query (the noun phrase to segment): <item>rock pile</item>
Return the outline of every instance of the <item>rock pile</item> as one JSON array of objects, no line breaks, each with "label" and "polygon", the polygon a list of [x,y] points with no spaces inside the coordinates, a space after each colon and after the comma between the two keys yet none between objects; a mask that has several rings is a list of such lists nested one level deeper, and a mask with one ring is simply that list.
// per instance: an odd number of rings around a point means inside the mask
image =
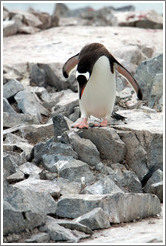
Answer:
[{"label": "rock pile", "polygon": [[3,6],[3,36],[8,36],[13,35],[17,33],[21,33],[32,34],[39,31],[50,28],[60,26],[75,26],[79,25],[88,26],[125,26],[145,28],[156,29],[163,29],[163,17],[154,10],[145,12],[135,12],[133,6],[131,5],[121,8],[105,7],[98,10],[94,10],[93,8],[89,7],[82,8],[73,10],[69,9],[65,4],[61,3],[57,3],[54,10],[52,16],[46,12],[38,12],[32,9],[25,11],[15,10],[9,11]]},{"label": "rock pile", "polygon": [[[64,34],[62,26],[36,33],[33,41],[33,35],[17,35],[17,44],[26,37],[29,41],[26,45],[26,49],[16,48],[13,51],[14,60],[8,58],[8,52],[10,52],[16,36],[4,37],[3,125],[4,129],[3,134],[3,175],[4,201],[3,224],[4,242],[43,243],[47,242],[51,243],[64,241],[77,243],[93,234],[93,230],[107,228],[113,224],[132,221],[159,214],[161,209],[160,203],[163,199],[163,156],[162,105],[162,78],[163,74],[162,67],[162,48],[158,41],[153,43],[153,47],[148,44],[138,44],[134,38],[128,41],[120,38],[121,33],[127,31],[134,32],[135,28],[118,27],[109,29],[110,35],[116,32],[119,36],[118,46],[124,44],[125,48],[120,51],[115,47],[116,54],[120,61],[125,61],[128,68],[134,75],[143,90],[144,98],[143,102],[138,102],[132,89],[126,85],[126,81],[121,82],[118,76],[117,81],[117,97],[115,109],[118,113],[126,117],[125,121],[118,121],[111,117],[109,126],[104,128],[92,127],[97,118],[90,117],[91,128],[79,130],[72,128],[72,123],[79,118],[80,114],[78,104],[77,83],[73,73],[67,82],[62,77],[61,70],[66,58],[66,54],[71,56],[74,52],[64,45],[66,40],[71,37],[71,32]],[[48,34],[47,38],[53,37],[55,32],[59,33],[60,47],[54,46],[54,52],[50,53],[50,45],[40,46],[41,35],[46,36],[44,32]],[[93,34],[91,29],[95,29],[95,35],[101,35],[101,27],[85,27],[88,38]],[[161,31],[148,32],[150,42],[160,37]],[[34,46],[45,52],[37,56]],[[84,44],[76,39],[72,47]],[[78,27],[73,27],[74,33],[78,34]],[[141,33],[146,34],[145,29],[137,29]],[[25,53],[31,49],[30,58]],[[86,39],[83,28],[82,36]],[[64,58],[63,51],[67,51]],[[33,62],[29,59],[34,57]],[[108,30],[105,26],[104,32]],[[55,59],[54,64],[51,59]],[[46,60],[45,64],[42,59]],[[110,36],[106,38],[110,40]]]}]

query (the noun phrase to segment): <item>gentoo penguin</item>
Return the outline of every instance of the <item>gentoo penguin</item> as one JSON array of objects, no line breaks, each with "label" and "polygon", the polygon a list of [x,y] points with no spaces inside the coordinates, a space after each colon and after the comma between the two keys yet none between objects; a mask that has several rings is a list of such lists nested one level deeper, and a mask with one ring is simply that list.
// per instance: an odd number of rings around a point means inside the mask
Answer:
[{"label": "gentoo penguin", "polygon": [[139,99],[142,99],[142,93],[140,88],[138,84],[127,69],[124,68],[112,55],[105,47],[105,46],[99,43],[92,43],[85,46],[79,53],[72,57],[67,60],[63,67],[63,74],[66,79],[72,70],[77,66],[76,71],[76,76],[79,86],[79,102],[81,114],[81,121],[75,124],[74,127],[81,128],[88,128],[88,122],[87,124],[88,117],[92,115],[98,118],[102,118],[101,124],[96,124],[96,126],[107,126],[110,117],[114,106],[116,95],[115,69],[130,82],[136,92]]}]

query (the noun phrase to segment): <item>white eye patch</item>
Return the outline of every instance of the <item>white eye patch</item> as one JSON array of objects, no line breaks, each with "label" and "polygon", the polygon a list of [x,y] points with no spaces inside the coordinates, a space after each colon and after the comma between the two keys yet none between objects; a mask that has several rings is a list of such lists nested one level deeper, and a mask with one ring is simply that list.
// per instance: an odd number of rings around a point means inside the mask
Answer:
[{"label": "white eye patch", "polygon": [[82,75],[86,77],[87,81],[89,80],[90,74],[89,72],[83,73],[79,73],[77,70],[76,72],[76,78],[80,75]]}]

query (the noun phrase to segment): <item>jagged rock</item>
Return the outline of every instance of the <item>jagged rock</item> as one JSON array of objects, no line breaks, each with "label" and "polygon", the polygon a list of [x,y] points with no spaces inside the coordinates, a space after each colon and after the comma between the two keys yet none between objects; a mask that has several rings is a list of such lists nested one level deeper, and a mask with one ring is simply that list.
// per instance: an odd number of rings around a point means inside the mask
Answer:
[{"label": "jagged rock", "polygon": [[3,98],[3,112],[13,113],[17,113],[16,112],[9,103],[7,99],[5,98]]},{"label": "jagged rock", "polygon": [[70,114],[74,112],[74,107],[78,106],[78,94],[73,92],[69,89],[68,89],[64,91],[63,95],[60,100],[53,109],[52,112],[52,116],[63,113],[65,116],[69,116]]},{"label": "jagged rock", "polygon": [[120,189],[125,192],[141,193],[142,191],[142,186],[140,181],[135,173],[136,172],[131,171],[126,169],[124,165],[118,164],[112,164],[111,167],[113,170],[113,172],[109,174],[109,178],[111,178]]},{"label": "jagged rock", "polygon": [[100,153],[101,158],[110,160],[114,163],[118,162],[122,162],[124,160],[126,149],[124,142],[119,138],[119,136],[115,130],[111,128],[105,127],[101,128],[90,128],[86,130],[81,130],[83,131],[78,132],[81,137],[91,140],[96,146]]},{"label": "jagged rock", "polygon": [[66,164],[69,160],[73,160],[73,157],[71,156],[65,156],[57,154],[44,154],[41,159],[41,163],[44,168],[49,171],[54,173],[55,172],[59,172],[60,165],[61,166],[62,166]]},{"label": "jagged rock", "polygon": [[57,154],[64,156],[70,156],[74,158],[77,158],[77,153],[74,151],[73,150],[70,145],[65,144],[61,143],[56,143],[54,140],[54,138],[51,138],[51,139],[45,142],[42,142],[35,145],[32,151],[32,157],[34,162],[38,164],[41,160],[43,155],[45,154],[50,155],[55,155],[53,154],[59,155]]},{"label": "jagged rock", "polygon": [[32,191],[46,193],[50,194],[52,197],[56,199],[57,198],[60,196],[60,189],[56,182],[57,181],[41,180],[32,178],[28,178],[28,179],[21,181],[20,182],[13,185],[15,187],[17,187],[25,191],[26,189]]},{"label": "jagged rock", "polygon": [[27,176],[31,178],[39,178],[39,175],[42,171],[42,169],[38,167],[34,164],[30,162],[27,162],[23,164],[18,167],[18,171],[21,171],[27,178]]},{"label": "jagged rock", "polygon": [[18,92],[15,97],[15,99],[17,102],[18,108],[21,109],[24,114],[29,114],[33,116],[37,116],[36,117],[41,123],[41,114],[48,116],[49,114],[48,110],[43,107],[39,102],[39,101],[35,95],[36,94],[26,91],[21,91],[23,92]]},{"label": "jagged rock", "polygon": [[31,236],[30,238],[26,239],[25,238],[25,243],[48,243],[50,238],[49,234],[47,233],[42,232]]},{"label": "jagged rock", "polygon": [[42,23],[42,24],[38,26],[39,28],[43,30],[51,27],[51,15],[50,17],[49,13],[45,12],[41,12],[31,11],[31,13],[37,17]]},{"label": "jagged rock", "polygon": [[17,171],[17,172],[7,177],[7,180],[9,184],[12,183],[18,182],[24,180],[25,176],[23,172],[21,171]]},{"label": "jagged rock", "polygon": [[35,16],[31,13],[26,11],[20,10],[13,10],[10,12],[10,16],[11,18],[15,16],[16,15],[20,15],[24,17],[22,17],[23,19],[23,23],[29,26],[38,27],[43,24],[42,23],[36,16]]},{"label": "jagged rock", "polygon": [[78,222],[86,226],[87,226],[93,230],[100,229],[109,228],[110,226],[109,218],[108,214],[106,214],[102,208],[94,208],[94,209],[87,213],[75,219],[74,221]]},{"label": "jagged rock", "polygon": [[[30,124],[28,125],[32,124],[39,123],[39,121],[35,115],[24,114],[20,113],[15,113],[3,112],[3,127],[4,127],[10,128],[9,127],[11,128],[6,130],[4,130],[4,134],[6,134],[10,132],[15,131],[15,130],[17,126],[17,131],[20,127],[21,129],[21,124]],[[12,128],[14,127],[14,129],[11,129]]]},{"label": "jagged rock", "polygon": [[158,56],[153,58],[142,62],[138,67],[134,76],[137,81],[142,89],[143,93],[143,99],[147,101],[148,101],[148,106],[151,108],[155,108],[161,111],[163,107],[159,108],[159,101],[161,98],[163,94],[163,55],[161,54]]},{"label": "jagged rock", "polygon": [[54,135],[56,139],[59,139],[57,138],[63,134],[63,133],[69,129],[69,127],[67,123],[66,119],[62,114],[58,114],[58,115],[53,116],[52,120],[53,120],[54,131]]},{"label": "jagged rock", "polygon": [[6,201],[4,201],[3,206],[3,234],[6,235],[10,233],[18,233],[23,231],[26,229],[32,229],[45,223],[46,217],[46,215],[42,213],[38,213],[30,211],[27,211],[25,207],[25,210],[23,207],[17,208],[11,205],[10,202]]},{"label": "jagged rock", "polygon": [[137,175],[140,180],[148,173],[147,162],[147,153],[143,147],[141,146],[136,134],[130,131],[126,131],[124,132],[120,132],[120,134],[119,134],[122,140],[125,144],[127,149],[125,158],[129,166]]},{"label": "jagged rock", "polygon": [[151,193],[151,188],[152,184],[154,184],[162,181],[163,179],[163,173],[160,169],[156,169],[158,170],[154,171],[152,175],[148,180],[145,186],[144,187],[144,191],[147,193]]},{"label": "jagged rock", "polygon": [[85,187],[85,189],[80,193],[87,194],[113,194],[121,192],[123,193],[123,192],[109,177],[105,176],[105,177],[101,179],[93,184]]},{"label": "jagged rock", "polygon": [[64,227],[57,224],[55,219],[52,218],[47,216],[47,220],[45,225],[40,227],[39,228],[40,231],[44,231],[48,233],[50,237],[51,240],[58,241],[64,241],[73,242],[77,242],[77,238],[75,237],[71,231],[71,230],[64,228]]},{"label": "jagged rock", "polygon": [[96,164],[100,162],[100,154],[96,147],[89,139],[85,139],[80,137],[75,133],[73,132],[69,132],[68,134],[69,140],[73,148],[76,152],[78,155],[79,160],[80,160],[87,163],[91,166],[95,166]]},{"label": "jagged rock", "polygon": [[128,222],[139,218],[139,219],[151,216],[156,215],[160,212],[161,208],[159,199],[155,195],[149,194],[117,193],[113,195],[87,195],[81,194],[76,196],[74,195],[62,196],[60,200],[58,201],[57,206],[56,215],[61,217],[70,218],[76,218],[86,213],[91,211],[93,208],[100,207],[104,210],[104,212],[108,214],[110,219],[110,223]]},{"label": "jagged rock", "polygon": [[9,99],[14,96],[19,92],[24,90],[24,88],[22,84],[18,81],[14,79],[13,79],[9,81],[3,86],[3,97],[7,99]]},{"label": "jagged rock", "polygon": [[38,64],[31,63],[29,64],[29,68],[30,72],[29,70],[30,84],[33,85],[41,86],[45,87],[46,86],[45,75],[44,71],[43,70],[39,68]]},{"label": "jagged rock", "polygon": [[4,152],[3,161],[4,177],[4,178],[16,172],[17,168],[17,160],[10,154]]},{"label": "jagged rock", "polygon": [[16,24],[14,20],[7,20],[3,21],[3,36],[5,37],[9,36],[14,35],[16,34],[18,29]]}]

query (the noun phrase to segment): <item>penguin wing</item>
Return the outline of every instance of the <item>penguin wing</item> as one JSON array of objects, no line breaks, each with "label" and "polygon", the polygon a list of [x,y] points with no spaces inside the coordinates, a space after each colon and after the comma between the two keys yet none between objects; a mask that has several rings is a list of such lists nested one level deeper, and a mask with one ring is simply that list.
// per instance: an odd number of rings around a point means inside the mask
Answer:
[{"label": "penguin wing", "polygon": [[62,72],[63,70],[63,74],[65,78],[68,78],[70,73],[75,67],[78,63],[79,52],[77,55],[73,56],[67,60],[63,67]]},{"label": "penguin wing", "polygon": [[121,75],[125,77],[132,86],[136,92],[137,93],[137,97],[141,100],[142,100],[143,96],[141,89],[138,84],[137,82],[132,76],[128,70],[123,67],[120,63],[116,61],[116,66],[117,70]]}]

